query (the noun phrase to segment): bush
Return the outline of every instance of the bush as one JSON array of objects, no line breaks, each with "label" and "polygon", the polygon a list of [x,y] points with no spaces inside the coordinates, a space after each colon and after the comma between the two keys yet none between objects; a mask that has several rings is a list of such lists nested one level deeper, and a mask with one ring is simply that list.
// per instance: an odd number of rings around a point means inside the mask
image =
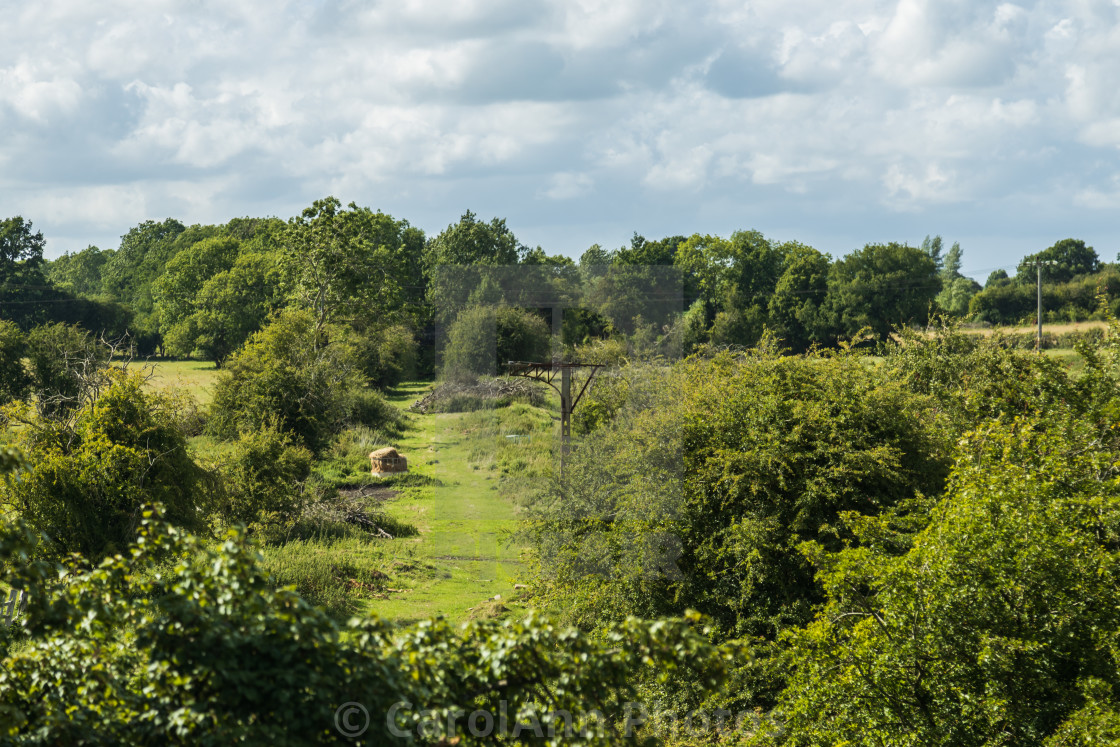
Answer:
[{"label": "bush", "polygon": [[[857,355],[790,357],[759,353],[739,358],[728,353],[654,370],[640,369],[635,376],[605,390],[611,399],[587,425],[595,427],[568,459],[562,480],[529,505],[530,536],[544,594],[574,622],[590,627],[631,614],[650,618],[696,609],[713,618],[718,637],[763,637],[774,641],[785,628],[807,622],[822,596],[811,566],[795,549],[810,538],[836,550],[852,538],[838,523],[845,510],[874,515],[904,507],[922,507],[921,496],[939,493],[947,471],[946,446],[937,428],[931,401],[879,376]],[[776,682],[744,684],[736,697],[761,706],[776,694]]]},{"label": "bush", "polygon": [[219,505],[219,516],[228,524],[238,523],[250,526],[276,527],[292,523],[302,510],[304,494],[303,484],[310,473],[312,456],[307,449],[293,444],[290,437],[274,428],[266,426],[256,431],[242,433],[230,452],[223,461],[221,472],[224,483],[223,496]]},{"label": "bush", "polygon": [[314,452],[328,445],[333,435],[349,422],[362,422],[371,426],[383,425],[382,419],[396,416],[374,393],[365,391],[350,348],[342,331],[328,327],[317,330],[310,312],[286,310],[248,341],[228,362],[226,373],[216,384],[208,429],[213,435],[232,440],[242,431],[254,431],[271,422]]},{"label": "bush", "polygon": [[369,385],[379,389],[386,389],[395,386],[404,380],[414,378],[417,373],[417,344],[411,331],[403,325],[394,325],[381,329],[375,329],[365,332],[352,343],[359,366]]},{"label": "bush", "polygon": [[371,389],[355,387],[346,392],[342,402],[344,415],[342,424],[349,426],[362,426],[379,429],[387,433],[399,433],[402,423],[402,417],[399,410],[389,403],[381,393]]},{"label": "bush", "polygon": [[[585,721],[586,731],[569,742],[589,746],[617,744],[613,723],[635,697],[634,673],[644,667],[667,673],[687,666],[701,688],[716,687],[733,652],[712,647],[697,624],[697,618],[646,623],[632,619],[592,637],[532,616],[520,621],[475,621],[462,628],[437,619],[400,630],[371,616],[341,624],[288,589],[275,589],[276,579],[263,570],[255,550],[233,535],[216,547],[156,523],[143,525],[140,541],[96,568],[60,579],[49,564],[12,564],[30,552],[30,537],[17,529],[0,534],[0,579],[31,593],[31,603],[22,622],[29,639],[0,662],[0,728],[9,740],[23,744],[229,744],[312,745],[349,741],[337,725],[363,727],[339,708],[357,703],[372,717],[360,739],[370,744],[413,744],[427,714],[469,713],[479,708],[508,715],[510,726],[531,719],[563,735],[564,722],[549,720],[562,711],[585,716],[595,710],[607,717]],[[471,745],[494,744],[494,736],[474,736],[461,716],[446,734],[446,717],[434,717],[420,742]],[[150,572],[156,554],[177,560],[158,575]],[[395,703],[400,711],[395,734],[385,722]]]},{"label": "bush", "polygon": [[[904,555],[881,551],[882,524],[853,517],[850,522],[865,539],[862,547],[831,554],[812,544],[806,548],[829,599],[812,624],[791,636],[793,677],[781,704],[791,745],[847,744],[856,745],[1040,745],[1056,733],[1090,728],[1087,722],[1111,715],[1114,729],[1120,685],[1115,655],[1120,619],[1120,495],[1114,478],[1101,480],[1100,464],[1116,462],[1116,436],[1101,444],[1094,427],[1049,412],[1041,417],[987,424],[959,442],[958,461],[946,496],[931,513],[931,522]],[[1054,744],[1105,744],[1090,740]]]},{"label": "bush", "polygon": [[43,549],[56,557],[76,551],[94,560],[125,547],[137,528],[144,504],[162,503],[170,521],[183,526],[201,528],[213,490],[209,476],[188,457],[185,437],[178,427],[171,399],[144,389],[141,377],[112,369],[107,374],[111,383],[93,402],[78,411],[73,425],[17,414],[27,425],[17,437],[30,466],[3,482],[2,492],[4,503],[15,508],[32,529],[49,537],[52,543]]},{"label": "bush", "polygon": [[518,308],[480,306],[467,308],[460,313],[448,331],[448,339],[443,352],[443,377],[450,379],[470,379],[497,373],[509,361],[533,361],[550,359],[551,331],[540,316]]}]

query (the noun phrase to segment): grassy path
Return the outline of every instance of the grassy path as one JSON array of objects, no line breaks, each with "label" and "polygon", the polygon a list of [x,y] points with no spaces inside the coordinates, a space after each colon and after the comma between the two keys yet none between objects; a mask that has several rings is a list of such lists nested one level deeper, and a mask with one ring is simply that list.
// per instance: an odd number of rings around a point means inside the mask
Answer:
[{"label": "grassy path", "polygon": [[[517,547],[511,545],[507,533],[516,527],[516,510],[510,499],[499,496],[497,471],[478,465],[479,439],[472,438],[466,425],[469,414],[409,414],[409,431],[397,442],[411,469],[438,479],[439,485],[408,491],[385,506],[389,513],[419,528],[419,536],[392,540],[393,552],[399,564],[420,566],[409,573],[409,589],[386,600],[371,600],[367,609],[386,618],[404,623],[439,614],[456,621],[467,618],[471,609],[500,594],[502,604],[507,604],[524,569]],[[412,384],[399,387],[389,398],[395,405],[404,409],[431,387],[427,384]]]}]

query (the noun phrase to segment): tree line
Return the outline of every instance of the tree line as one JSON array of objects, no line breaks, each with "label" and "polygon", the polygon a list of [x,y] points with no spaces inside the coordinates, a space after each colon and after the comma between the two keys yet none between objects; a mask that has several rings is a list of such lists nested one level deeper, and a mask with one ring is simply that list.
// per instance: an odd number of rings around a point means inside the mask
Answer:
[{"label": "tree line", "polygon": [[[797,241],[775,242],[756,231],[738,231],[727,237],[697,234],[650,240],[635,233],[629,245],[610,251],[595,244],[575,260],[523,245],[502,219],[482,220],[469,211],[434,237],[391,215],[327,197],[292,218],[238,218],[221,225],[185,225],[178,220],[146,221],[126,232],[117,249],[90,248],[44,260],[45,238],[20,216],[0,221],[0,316],[26,329],[48,322],[74,324],[114,339],[127,333],[136,353],[212,359],[220,365],[271,317],[286,307],[311,311],[316,327],[341,322],[368,341],[369,364],[388,382],[413,365],[430,376],[435,333],[451,291],[439,278],[443,266],[530,267],[553,274],[559,282],[588,279],[602,268],[674,267],[682,286],[678,337],[685,353],[703,344],[753,346],[769,331],[793,352],[827,346],[866,327],[884,340],[893,325],[925,324],[933,312],[997,325],[1033,321],[1035,262],[1043,260],[1044,301],[1048,321],[1087,319],[1099,313],[1097,291],[1103,288],[1111,299],[1120,288],[1120,272],[1081,240],[1067,239],[1023,259],[1014,277],[997,270],[983,286],[961,274],[962,250],[958,242],[944,252],[941,236],[927,237],[918,248],[899,243],[869,244],[837,259]],[[564,330],[564,342],[571,346],[615,332],[600,307],[574,311]],[[401,359],[404,346],[422,352],[414,361]]]}]

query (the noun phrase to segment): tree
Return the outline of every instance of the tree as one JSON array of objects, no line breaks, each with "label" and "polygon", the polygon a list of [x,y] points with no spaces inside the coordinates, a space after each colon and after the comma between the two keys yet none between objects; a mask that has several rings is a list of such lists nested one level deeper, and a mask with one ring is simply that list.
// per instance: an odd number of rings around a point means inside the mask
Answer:
[{"label": "tree", "polygon": [[[1037,295],[1034,286],[1009,282],[991,284],[971,297],[969,304],[969,315],[977,320],[999,325],[1011,325],[1034,319],[1037,312]],[[1056,297],[1052,286],[1043,286],[1043,300],[1045,308],[1054,308]]]},{"label": "tree", "polygon": [[103,251],[92,245],[78,252],[64,254],[46,265],[46,277],[59,288],[84,297],[98,296],[103,292],[101,275],[105,266],[113,255],[113,250]]},{"label": "tree", "polygon": [[579,264],[581,270],[588,271],[592,268],[602,268],[612,263],[614,259],[615,253],[605,250],[598,244],[594,244],[580,255]]},{"label": "tree", "polygon": [[946,258],[940,273],[942,290],[937,297],[937,304],[947,312],[956,316],[965,316],[969,311],[969,304],[971,297],[981,290],[980,285],[970,278],[966,278],[960,273],[961,265],[961,250],[959,242],[954,242]]},{"label": "tree", "polygon": [[459,314],[449,331],[448,343],[443,353],[443,376],[454,379],[473,378],[482,375],[493,375],[508,361],[529,361],[547,359],[550,354],[551,330],[539,316],[518,308],[478,306],[465,309]]},{"label": "tree", "polygon": [[1054,263],[1041,265],[1042,282],[1051,283],[1067,282],[1078,275],[1092,274],[1098,272],[1101,267],[1099,259],[1093,248],[1086,245],[1084,241],[1070,238],[1061,240],[1041,252],[1025,257],[1018,265],[1015,281],[1027,284],[1035,282],[1037,278],[1037,262]]},{"label": "tree", "polygon": [[440,265],[480,265],[497,266],[516,264],[529,249],[519,242],[504,219],[494,218],[489,222],[480,221],[474,213],[468,210],[461,217],[458,223],[449,225],[444,231],[430,241],[425,248],[425,265],[430,272]]},{"label": "tree", "polygon": [[96,396],[104,382],[104,368],[109,358],[109,350],[79,326],[54,323],[33,328],[27,336],[27,354],[29,361],[30,386],[35,395],[37,407],[41,416],[69,417],[75,409],[80,407]]},{"label": "tree", "polygon": [[815,342],[825,342],[825,330],[828,325],[821,312],[826,298],[830,258],[811,247],[799,244],[787,245],[784,270],[769,301],[769,322],[774,333],[786,345],[797,352],[804,352]]},{"label": "tree", "polygon": [[23,334],[15,323],[0,319],[0,405],[16,400],[23,399],[29,391],[30,379],[24,365],[23,359],[26,353],[26,342]]},{"label": "tree", "polygon": [[685,236],[674,236],[652,241],[648,240],[635,232],[632,238],[630,246],[621,248],[614,254],[613,263],[627,265],[643,265],[670,266],[675,264],[678,247],[686,241]]},{"label": "tree", "polygon": [[45,241],[41,232],[33,232],[32,222],[24,220],[20,215],[0,221],[0,284],[6,284],[14,280],[21,272],[37,270],[42,264]]},{"label": "tree", "polygon": [[939,273],[943,268],[942,248],[943,246],[942,237],[938,235],[932,238],[927,234],[921,245],[921,249],[933,262]]},{"label": "tree", "polygon": [[940,289],[936,263],[925,252],[902,244],[869,244],[832,264],[826,306],[834,328],[842,335],[851,335],[864,327],[870,327],[880,340],[887,340],[894,325],[926,322],[929,306]]},{"label": "tree", "polygon": [[783,272],[787,245],[773,243],[757,231],[737,231],[728,239],[716,236],[695,234],[676,247],[676,267],[681,271],[686,300],[691,304],[694,298],[703,299],[711,320],[710,341],[721,344],[753,345],[758,342],[768,321],[768,305]]},{"label": "tree", "polygon": [[530,251],[516,237],[504,219],[494,218],[488,223],[480,220],[468,209],[458,223],[450,225],[425,245],[423,259],[424,273],[429,278],[428,299],[439,324],[450,324],[455,314],[469,302],[483,302],[487,300],[471,294],[483,276],[477,268],[498,267],[516,265]]},{"label": "tree", "polygon": [[316,201],[298,216],[291,219],[282,237],[283,262],[289,279],[291,299],[312,312],[317,330],[337,321],[353,322],[377,320],[382,323],[398,322],[405,297],[404,286],[415,280],[408,275],[413,265],[408,255],[411,246],[405,240],[409,227],[407,222],[394,220],[391,216],[352,204],[344,211],[336,198],[328,197]]},{"label": "tree", "polygon": [[1010,278],[1006,270],[1001,268],[994,271],[990,274],[985,283],[985,289],[1010,282]]},{"label": "tree", "polygon": [[148,314],[152,309],[151,284],[162,272],[164,267],[176,252],[175,240],[187,229],[180,221],[170,218],[160,222],[148,220],[129,230],[121,239],[119,247],[109,258],[101,271],[102,288],[113,297],[124,302],[141,314]]},{"label": "tree", "polygon": [[[241,248],[240,242],[225,236],[217,236],[193,244],[170,259],[162,273],[152,286],[152,293],[161,333],[167,336],[170,329],[182,324],[195,310],[198,294],[208,280],[232,267]],[[172,355],[189,355],[192,350],[170,349]]]},{"label": "tree", "polygon": [[0,316],[15,321],[25,328],[48,319],[47,305],[41,302],[51,299],[51,290],[42,270],[45,241],[41,232],[33,231],[32,223],[19,216],[0,220]]}]

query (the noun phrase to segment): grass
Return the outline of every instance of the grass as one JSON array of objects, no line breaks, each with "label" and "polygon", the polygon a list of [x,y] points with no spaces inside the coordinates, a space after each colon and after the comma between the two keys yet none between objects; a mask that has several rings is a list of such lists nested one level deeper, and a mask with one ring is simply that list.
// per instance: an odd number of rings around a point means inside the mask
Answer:
[{"label": "grass", "polygon": [[[465,620],[499,594],[503,605],[488,605],[487,615],[516,609],[514,584],[522,580],[526,569],[520,559],[520,550],[510,539],[517,522],[512,475],[502,471],[518,448],[524,451],[526,464],[540,465],[551,447],[552,424],[547,411],[522,405],[472,413],[410,414],[408,432],[395,444],[409,460],[410,469],[431,476],[437,484],[403,490],[399,497],[383,506],[386,512],[420,529],[416,537],[394,539],[383,544],[400,559],[392,574],[394,586],[407,590],[388,593],[388,598],[365,601],[365,610],[404,624],[440,614],[453,621]],[[390,393],[389,402],[403,409],[424,394],[429,385],[408,384]],[[506,442],[504,431],[531,431],[532,441]]]},{"label": "grass", "polygon": [[186,390],[193,394],[200,404],[209,404],[213,396],[213,387],[220,373],[212,361],[202,361],[189,360],[185,361],[160,361],[150,364],[153,368],[153,375],[149,381],[149,385],[161,389],[177,388]]},{"label": "grass", "polygon": [[[1081,321],[1083,322],[1043,323],[1043,332],[1057,335],[1072,332],[1079,332],[1091,329],[1107,329],[1107,323],[1102,321]],[[962,331],[974,334],[981,334],[985,336],[989,336],[998,332],[1008,335],[1027,334],[1037,334],[1037,325],[1028,326],[1010,326],[979,328],[966,328]]]},{"label": "grass", "polygon": [[[431,388],[431,383],[406,383],[389,392],[388,401],[408,419],[404,436],[394,437],[365,429],[343,434],[342,442],[315,467],[320,479],[333,486],[376,484],[391,486],[398,494],[378,508],[402,526],[416,526],[418,534],[381,540],[369,536],[299,540],[265,549],[266,563],[282,583],[292,583],[310,599],[336,614],[365,613],[404,623],[439,615],[458,622],[472,616],[501,614],[515,607],[513,584],[524,579],[519,548],[508,539],[516,526],[516,474],[546,468],[551,447],[552,425],[548,411],[523,405],[473,413],[407,414],[407,407]],[[155,363],[150,387],[186,389],[203,404],[209,403],[219,371],[208,361],[164,361]],[[394,445],[409,459],[410,474],[380,480],[370,477],[363,453],[379,445]],[[223,446],[202,436],[191,440],[194,451],[218,458]],[[531,439],[505,439],[506,434],[531,435]],[[501,605],[487,602],[500,595]]]}]

